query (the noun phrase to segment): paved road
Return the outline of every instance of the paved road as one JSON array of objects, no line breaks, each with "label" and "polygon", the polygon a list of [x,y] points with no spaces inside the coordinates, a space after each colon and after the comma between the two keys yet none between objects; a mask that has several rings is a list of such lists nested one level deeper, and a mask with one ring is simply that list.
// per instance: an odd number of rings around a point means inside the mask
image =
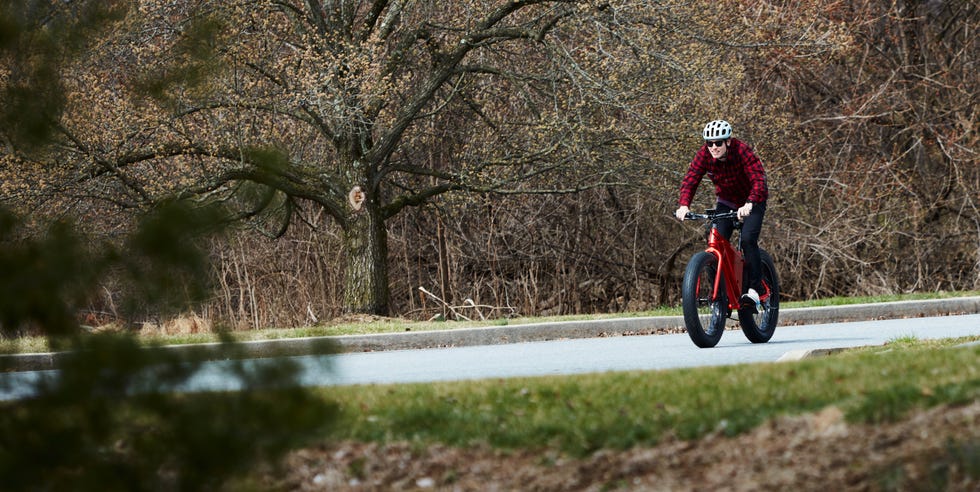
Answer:
[{"label": "paved road", "polygon": [[400,383],[585,373],[611,371],[668,369],[685,367],[778,361],[784,355],[814,350],[879,345],[900,337],[913,336],[922,339],[960,337],[980,334],[980,315],[959,316],[839,323],[778,328],[772,340],[765,344],[752,344],[738,331],[727,331],[718,346],[711,349],[700,349],[694,346],[686,334],[582,339],[454,348],[333,355],[335,374],[309,374],[308,384]]},{"label": "paved road", "polygon": [[[302,383],[317,386],[367,384],[407,383],[590,373],[612,371],[648,370],[775,361],[810,351],[885,344],[891,340],[909,336],[921,339],[949,338],[980,335],[980,314],[969,315],[780,327],[771,341],[765,344],[752,344],[738,331],[727,331],[718,346],[710,349],[700,349],[694,346],[686,334],[637,336],[581,339],[448,348],[340,354],[326,357],[296,357],[307,368]],[[207,387],[236,388],[225,386],[229,379],[217,371],[201,375],[193,384]]]},{"label": "paved road", "polygon": [[[685,334],[608,337],[445,348],[352,353],[318,357],[298,356],[293,358],[304,367],[303,384],[314,386],[405,383],[590,373],[612,371],[649,370],[776,361],[787,356],[815,351],[882,344],[901,337],[926,339],[980,336],[980,314],[821,324],[780,327],[771,341],[765,344],[750,344],[739,331],[727,331],[718,346],[710,349],[697,349]],[[184,388],[193,390],[210,389],[237,390],[237,380],[226,373],[229,362],[212,362]],[[51,370],[0,374],[0,400],[27,396],[29,382],[44,375],[51,376]]]}]

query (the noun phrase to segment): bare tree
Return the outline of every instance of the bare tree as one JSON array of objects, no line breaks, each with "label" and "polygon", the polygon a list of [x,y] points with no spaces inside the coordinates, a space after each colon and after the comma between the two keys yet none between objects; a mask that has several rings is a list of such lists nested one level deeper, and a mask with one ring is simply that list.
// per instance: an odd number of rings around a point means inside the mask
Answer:
[{"label": "bare tree", "polygon": [[64,142],[57,156],[16,155],[26,161],[46,159],[69,163],[47,178],[61,192],[48,204],[105,221],[93,198],[114,209],[138,209],[174,195],[235,205],[240,215],[276,238],[298,221],[310,221],[311,210],[323,210],[341,230],[344,255],[344,310],[387,314],[389,301],[387,222],[401,212],[455,192],[504,194],[572,193],[613,184],[634,185],[640,194],[648,185],[666,186],[678,177],[699,125],[719,101],[740,101],[729,96],[745,73],[734,51],[778,47],[789,53],[817,53],[834,46],[813,23],[755,13],[720,25],[705,5],[682,2],[597,2],[562,0],[470,1],[441,5],[409,0],[361,2],[268,0],[256,2],[145,2],[127,18],[127,27],[76,63],[68,81],[70,99],[59,129]]}]

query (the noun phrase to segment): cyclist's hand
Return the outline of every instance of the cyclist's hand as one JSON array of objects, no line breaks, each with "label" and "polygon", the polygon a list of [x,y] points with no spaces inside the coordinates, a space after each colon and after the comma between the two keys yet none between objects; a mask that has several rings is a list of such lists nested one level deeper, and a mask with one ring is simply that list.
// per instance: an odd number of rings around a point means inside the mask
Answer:
[{"label": "cyclist's hand", "polygon": [[737,216],[739,220],[743,220],[750,215],[751,211],[752,211],[753,205],[751,202],[747,202],[747,203],[737,210]]},{"label": "cyclist's hand", "polygon": [[690,211],[689,207],[685,206],[681,206],[676,210],[675,215],[678,220],[683,221],[685,218],[686,214]]}]

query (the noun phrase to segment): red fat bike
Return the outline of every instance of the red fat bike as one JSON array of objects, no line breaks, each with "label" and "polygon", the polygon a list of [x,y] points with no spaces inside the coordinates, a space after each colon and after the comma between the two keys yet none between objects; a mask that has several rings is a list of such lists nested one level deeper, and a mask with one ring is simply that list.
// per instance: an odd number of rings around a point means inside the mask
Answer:
[{"label": "red fat bike", "polygon": [[728,220],[733,222],[736,230],[742,228],[735,211],[721,213],[709,209],[705,214],[688,213],[685,219],[710,220],[706,250],[695,254],[687,264],[682,286],[682,303],[686,329],[691,339],[698,347],[705,348],[714,347],[720,340],[728,320],[735,313],[745,336],[753,343],[765,343],[771,339],[777,325],[779,306],[779,289],[777,273],[770,254],[760,249],[763,292],[759,292],[760,302],[757,306],[741,307],[742,286],[748,281],[748,268],[743,268],[744,262],[741,248],[737,249],[717,230],[717,223]]}]

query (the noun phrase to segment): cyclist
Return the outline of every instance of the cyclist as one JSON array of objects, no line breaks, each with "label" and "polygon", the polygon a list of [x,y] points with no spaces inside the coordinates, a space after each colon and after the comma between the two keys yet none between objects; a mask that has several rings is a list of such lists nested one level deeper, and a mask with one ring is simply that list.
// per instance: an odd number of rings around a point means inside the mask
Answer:
[{"label": "cyclist", "polygon": [[[740,301],[743,308],[757,309],[760,292],[764,291],[761,282],[761,261],[758,244],[768,197],[768,190],[765,172],[761,161],[747,144],[732,137],[732,126],[725,120],[716,120],[707,123],[703,130],[704,144],[695,155],[680,186],[679,207],[676,211],[676,218],[683,221],[702,178],[707,174],[714,184],[717,201],[716,209],[720,212],[737,211],[737,216],[743,223],[741,234],[741,246],[748,271],[747,289]],[[718,224],[718,231],[730,240],[733,230],[733,224],[725,222]]]}]

